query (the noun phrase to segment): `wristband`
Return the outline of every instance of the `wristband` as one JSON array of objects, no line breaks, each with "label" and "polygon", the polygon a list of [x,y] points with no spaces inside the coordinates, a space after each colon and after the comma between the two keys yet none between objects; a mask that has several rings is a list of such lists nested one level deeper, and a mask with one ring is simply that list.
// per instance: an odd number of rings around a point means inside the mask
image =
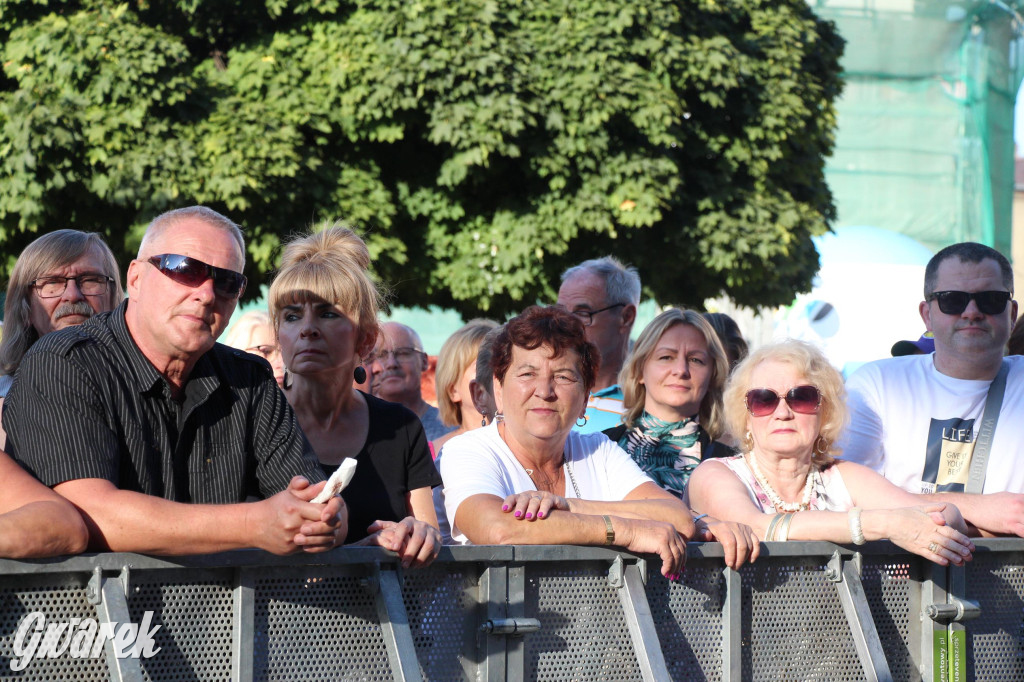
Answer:
[{"label": "wristband", "polygon": [[613,526],[610,517],[607,515],[603,515],[602,517],[604,521],[606,530],[605,543],[606,546],[614,544],[615,540],[615,534]]},{"label": "wristband", "polygon": [[863,534],[861,519],[861,508],[857,507],[853,507],[848,512],[848,519],[851,541],[856,545],[861,545],[865,544],[866,540]]}]

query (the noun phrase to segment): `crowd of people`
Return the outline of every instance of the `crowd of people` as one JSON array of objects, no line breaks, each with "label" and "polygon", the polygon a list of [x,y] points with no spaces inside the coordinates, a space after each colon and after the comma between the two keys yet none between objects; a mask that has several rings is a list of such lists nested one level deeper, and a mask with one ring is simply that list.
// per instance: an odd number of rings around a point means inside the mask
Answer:
[{"label": "crowd of people", "polygon": [[[689,539],[720,542],[730,568],[758,559],[762,541],[823,540],[852,545],[882,538],[944,566],[971,560],[976,535],[1024,535],[1024,473],[1013,415],[1024,403],[1024,360],[1005,352],[1018,315],[1010,264],[998,251],[975,243],[955,244],[937,253],[926,269],[920,315],[930,334],[927,351],[869,363],[844,381],[817,347],[788,339],[750,350],[729,316],[669,307],[630,341],[641,293],[639,274],[610,256],[584,262],[564,272],[556,302],[528,307],[508,321],[472,320],[443,343],[436,366],[436,407],[425,399],[420,386],[429,361],[417,331],[396,322],[379,322],[383,300],[363,239],[345,225],[324,225],[285,244],[266,309],[237,319],[225,344],[217,343],[246,287],[244,237],[235,222],[205,207],[189,207],[164,213],[151,222],[123,283],[112,253],[98,236],[65,229],[43,236],[21,254],[8,286],[0,361],[0,556],[40,557],[94,550],[186,555],[255,546],[278,554],[325,551],[344,544],[384,546],[410,568],[429,565],[444,544],[560,544],[614,546],[659,556],[665,577],[680,577]],[[357,464],[351,485],[324,503],[315,501],[327,478],[349,458]]]}]

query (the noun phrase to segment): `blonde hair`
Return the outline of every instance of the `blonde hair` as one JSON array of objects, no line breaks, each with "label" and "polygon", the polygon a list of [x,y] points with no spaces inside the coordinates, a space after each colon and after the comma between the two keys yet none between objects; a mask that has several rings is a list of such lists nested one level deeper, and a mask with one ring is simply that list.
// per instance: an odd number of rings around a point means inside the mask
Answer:
[{"label": "blonde hair", "polygon": [[630,355],[619,374],[618,381],[623,392],[625,411],[622,422],[631,429],[644,410],[646,398],[646,387],[640,383],[645,365],[662,337],[670,328],[682,324],[695,328],[701,333],[705,340],[710,360],[711,373],[707,389],[698,409],[699,423],[712,439],[718,438],[724,431],[724,420],[722,410],[722,392],[729,370],[728,358],[720,340],[712,327],[701,314],[691,310],[672,308],[658,315],[640,334]]},{"label": "blonde hair", "polygon": [[[444,343],[439,352],[435,373],[435,385],[439,411],[442,422],[448,426],[462,426],[462,413],[457,404],[452,401],[449,392],[458,382],[468,367],[475,362],[481,343],[489,331],[497,327],[498,323],[491,320],[478,318],[470,321],[451,335]],[[465,396],[463,400],[471,401],[471,396]]]},{"label": "blonde hair", "polygon": [[223,338],[222,343],[237,349],[246,350],[252,347],[251,343],[257,329],[261,327],[267,327],[273,335],[274,329],[269,315],[266,311],[253,309],[246,312],[237,318]]},{"label": "blonde hair", "polygon": [[39,336],[30,321],[29,297],[32,292],[32,281],[59,267],[70,265],[90,252],[99,257],[102,264],[102,273],[113,280],[106,295],[109,310],[114,308],[124,299],[124,292],[116,259],[100,234],[67,229],[61,229],[41,236],[26,247],[19,257],[12,271],[7,290],[4,311],[4,332],[0,348],[0,373],[10,375],[16,372],[24,355]]},{"label": "blonde hair", "polygon": [[378,312],[384,304],[384,296],[369,273],[370,254],[363,240],[352,230],[340,223],[327,223],[314,228],[312,232],[292,239],[283,250],[280,269],[270,287],[268,299],[271,318],[276,334],[279,328],[281,312],[285,306],[316,301],[328,302],[336,306],[354,321],[359,332],[357,347],[372,346],[378,334]]},{"label": "blonde hair", "polygon": [[[788,364],[804,377],[806,383],[816,386],[821,395],[819,436],[824,440],[826,446],[819,448],[815,442],[812,461],[819,466],[829,465],[840,452],[835,443],[845,427],[849,417],[844,384],[842,376],[829,362],[820,349],[806,342],[790,339],[760,347],[754,351],[736,367],[725,388],[724,400],[726,421],[732,433],[739,438],[745,433],[747,421],[746,393],[757,386],[750,385],[751,377],[755,368],[764,362],[776,362]],[[749,445],[744,442],[744,447],[749,450]]]}]

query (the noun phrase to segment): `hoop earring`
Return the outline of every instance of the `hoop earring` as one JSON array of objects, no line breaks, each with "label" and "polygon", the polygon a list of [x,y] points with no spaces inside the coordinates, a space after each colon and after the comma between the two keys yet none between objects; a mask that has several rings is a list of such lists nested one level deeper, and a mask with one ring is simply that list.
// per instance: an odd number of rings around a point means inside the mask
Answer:
[{"label": "hoop earring", "polygon": [[830,446],[830,444],[824,437],[819,435],[815,442],[814,451],[817,455],[823,456],[827,454]]},{"label": "hoop earring", "polygon": [[285,390],[289,390],[293,384],[290,380],[291,376],[286,366],[283,370],[282,388]]},{"label": "hoop earring", "polygon": [[748,452],[752,451],[754,445],[752,435],[749,429],[744,435],[742,439],[742,443],[746,451]]},{"label": "hoop earring", "polygon": [[361,384],[365,383],[367,376],[366,371],[362,365],[357,365],[354,370],[354,379],[357,384]]},{"label": "hoop earring", "polygon": [[503,422],[504,418],[504,416],[502,412],[498,411],[496,411],[494,415],[494,420],[499,423]]},{"label": "hoop earring", "polygon": [[[581,428],[585,426],[588,422],[589,418],[588,417],[584,415],[576,420],[576,424],[577,428]],[[583,421],[582,425],[579,423],[581,418]]]}]

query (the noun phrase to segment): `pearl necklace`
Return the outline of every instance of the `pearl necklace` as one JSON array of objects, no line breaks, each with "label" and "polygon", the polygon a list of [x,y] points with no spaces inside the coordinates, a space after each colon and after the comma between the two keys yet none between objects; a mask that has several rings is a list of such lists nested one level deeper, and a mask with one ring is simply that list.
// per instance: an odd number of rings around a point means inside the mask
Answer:
[{"label": "pearl necklace", "polygon": [[750,451],[750,468],[756,479],[768,498],[775,508],[784,512],[797,512],[809,509],[815,478],[819,473],[812,463],[812,469],[807,474],[801,502],[797,503],[788,503],[782,500],[781,496],[769,483],[762,473],[757,463],[756,456]]}]

